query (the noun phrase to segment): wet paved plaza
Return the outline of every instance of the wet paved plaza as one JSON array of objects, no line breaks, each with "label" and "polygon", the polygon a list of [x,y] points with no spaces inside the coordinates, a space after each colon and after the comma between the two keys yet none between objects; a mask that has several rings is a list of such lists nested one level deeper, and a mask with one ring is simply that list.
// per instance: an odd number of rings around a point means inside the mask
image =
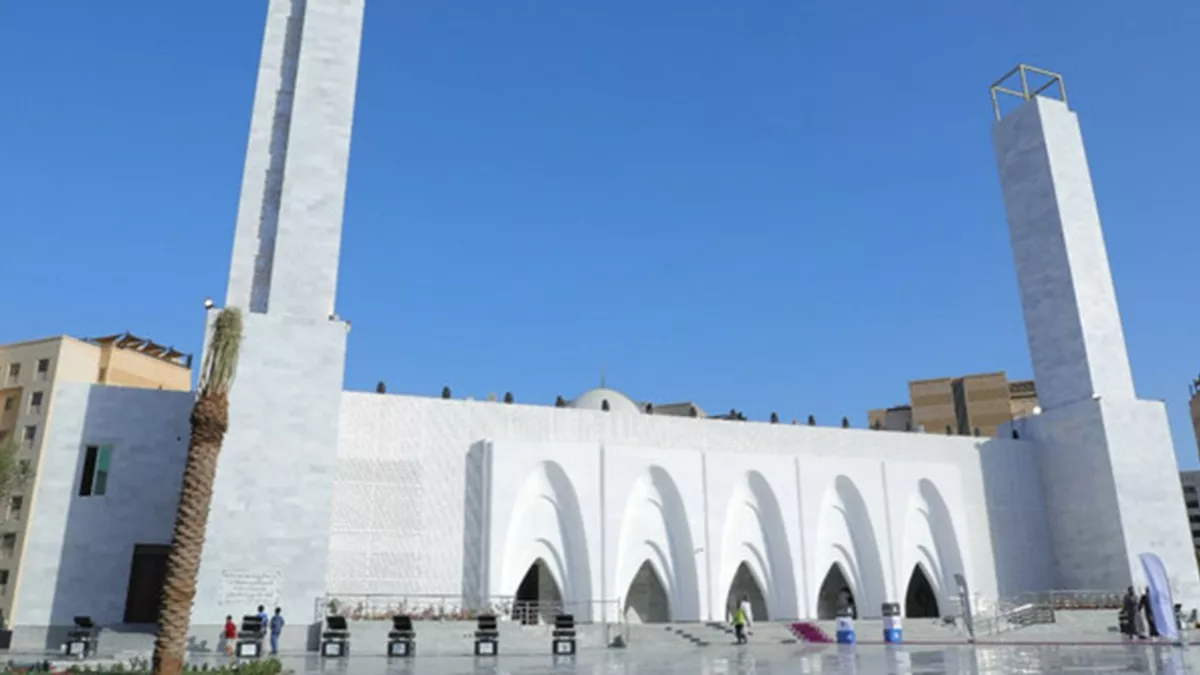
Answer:
[{"label": "wet paved plaza", "polygon": [[1192,663],[1200,656],[1178,648],[1129,645],[1075,647],[1007,645],[982,646],[924,647],[914,645],[897,648],[877,646],[837,647],[754,646],[699,650],[687,653],[657,653],[647,650],[602,650],[583,652],[572,658],[524,655],[488,658],[432,656],[390,661],[384,657],[360,656],[344,660],[322,660],[315,656],[283,658],[285,667],[297,674],[344,673],[354,675],[475,673],[493,675],[568,675],[576,673],[592,675],[755,675],[828,673],[851,674],[914,674],[967,673],[979,675],[1033,673],[1152,673],[1169,674],[1193,672]]}]

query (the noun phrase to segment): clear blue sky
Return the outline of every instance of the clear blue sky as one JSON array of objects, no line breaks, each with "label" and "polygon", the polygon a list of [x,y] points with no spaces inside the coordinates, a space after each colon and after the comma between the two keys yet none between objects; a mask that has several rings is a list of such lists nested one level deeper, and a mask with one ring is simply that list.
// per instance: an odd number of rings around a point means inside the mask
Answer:
[{"label": "clear blue sky", "polygon": [[[1003,369],[1016,379],[1031,375],[990,142],[989,82],[1020,60],[1060,71],[1083,124],[1139,394],[1168,401],[1180,464],[1196,467],[1196,447],[1187,418],[1187,383],[1200,369],[1195,261],[1200,249],[1196,64],[1200,62],[1200,2],[942,2],[370,0],[367,15],[344,237],[339,312],[353,321],[346,386],[435,395],[447,383],[458,396],[513,391],[518,400],[550,403],[596,385],[602,365],[612,386],[653,401],[694,400],[713,412],[735,407],[760,420],[771,414],[863,426],[866,409],[903,402],[909,379]],[[3,342],[55,334],[92,335],[126,330],[198,351],[204,298],[224,293],[265,1],[226,0],[209,4],[137,0],[0,2],[0,222],[4,235]]]}]

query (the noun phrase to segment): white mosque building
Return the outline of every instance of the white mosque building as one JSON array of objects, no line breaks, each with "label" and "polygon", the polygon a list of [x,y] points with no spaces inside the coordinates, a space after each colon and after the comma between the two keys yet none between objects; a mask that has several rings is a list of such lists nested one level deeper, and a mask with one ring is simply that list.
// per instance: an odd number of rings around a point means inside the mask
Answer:
[{"label": "white mosque building", "polygon": [[[334,306],[364,0],[270,0],[225,303],[245,311],[245,334],[192,619],[199,634],[259,604],[283,606],[293,625],[319,616],[331,605],[403,602],[409,607],[502,607],[516,599],[566,607],[582,620],[691,621],[724,618],[732,598],[750,597],[757,619],[824,618],[849,605],[862,617],[879,616],[882,603],[898,602],[908,614],[937,615],[962,610],[956,575],[969,585],[966,601],[978,607],[1022,592],[1052,589],[1118,590],[1144,582],[1138,555],[1153,551],[1165,562],[1178,603],[1200,606],[1200,583],[1163,403],[1136,397],[1079,126],[1066,101],[1018,90],[1019,105],[995,121],[993,139],[1042,413],[993,439],[722,420],[652,411],[615,390],[591,389],[561,407],[343,391],[347,326]],[[87,615],[106,625],[126,622],[155,579],[153,559],[169,541],[187,442],[191,394],[85,385],[57,386],[30,514],[32,518],[10,623],[29,636]],[[111,450],[105,495],[79,494],[88,447]]]}]

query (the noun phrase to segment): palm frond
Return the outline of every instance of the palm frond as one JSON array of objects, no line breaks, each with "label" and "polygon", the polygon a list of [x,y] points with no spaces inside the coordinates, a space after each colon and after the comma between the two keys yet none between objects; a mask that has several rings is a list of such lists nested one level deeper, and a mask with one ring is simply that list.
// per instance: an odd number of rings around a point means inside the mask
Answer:
[{"label": "palm frond", "polygon": [[227,393],[235,375],[243,329],[242,316],[240,310],[234,307],[228,307],[221,310],[214,323],[213,334],[203,361],[198,388],[200,396]]}]

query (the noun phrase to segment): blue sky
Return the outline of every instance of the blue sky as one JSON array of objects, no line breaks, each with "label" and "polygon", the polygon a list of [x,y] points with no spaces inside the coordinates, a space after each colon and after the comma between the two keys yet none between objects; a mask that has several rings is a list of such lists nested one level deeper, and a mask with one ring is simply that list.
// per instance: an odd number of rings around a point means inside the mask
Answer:
[{"label": "blue sky", "polygon": [[[1061,71],[1083,124],[1139,394],[1167,400],[1182,466],[1198,466],[1186,405],[1187,383],[1200,369],[1195,252],[1200,251],[1196,63],[1200,63],[1200,4],[1184,2],[848,2],[371,0],[368,5],[343,247],[339,313],[353,321],[346,386],[435,395],[447,383],[458,396],[512,391],[518,400],[548,403],[596,385],[602,366],[610,386],[655,401],[694,400],[713,412],[736,407],[751,416],[865,422],[866,409],[902,402],[910,379],[1003,369],[1015,378],[1031,375],[990,141],[989,83],[1019,61]],[[265,1],[202,4],[138,0],[42,0],[0,3],[0,221],[5,237],[2,342],[54,334],[92,335],[126,330],[198,351],[204,296],[223,297]]]}]

